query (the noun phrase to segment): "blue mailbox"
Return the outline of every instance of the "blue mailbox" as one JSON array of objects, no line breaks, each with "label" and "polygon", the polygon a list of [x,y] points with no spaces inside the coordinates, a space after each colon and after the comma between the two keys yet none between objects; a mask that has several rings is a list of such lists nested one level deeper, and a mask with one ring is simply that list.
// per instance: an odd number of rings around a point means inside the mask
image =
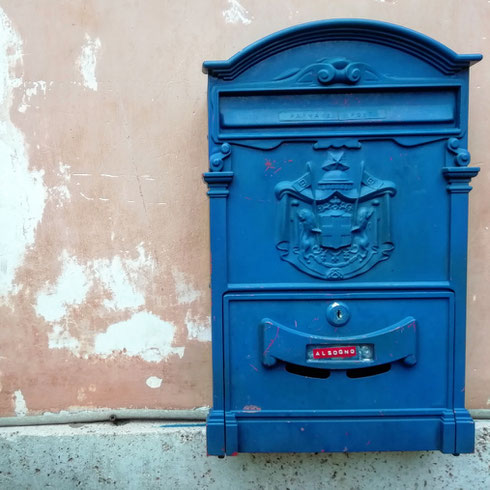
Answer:
[{"label": "blue mailbox", "polygon": [[212,266],[213,406],[207,422],[208,454],[231,455],[241,452],[314,452],[396,450],[437,450],[454,454],[474,451],[474,423],[464,406],[467,224],[469,182],[480,169],[468,166],[467,127],[469,66],[482,58],[479,54],[460,55],[424,35],[399,26],[376,21],[339,19],[310,23],[286,29],[254,43],[226,61],[208,61],[203,64],[209,80],[209,171],[203,175],[209,187]]}]

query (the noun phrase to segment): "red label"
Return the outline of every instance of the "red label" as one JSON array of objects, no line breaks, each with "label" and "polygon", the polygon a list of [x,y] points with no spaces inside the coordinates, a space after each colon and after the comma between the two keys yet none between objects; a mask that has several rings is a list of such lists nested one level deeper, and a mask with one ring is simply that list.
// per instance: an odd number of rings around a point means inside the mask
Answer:
[{"label": "red label", "polygon": [[357,346],[334,346],[336,347],[314,348],[313,351],[313,359],[339,358],[349,358],[357,356]]}]

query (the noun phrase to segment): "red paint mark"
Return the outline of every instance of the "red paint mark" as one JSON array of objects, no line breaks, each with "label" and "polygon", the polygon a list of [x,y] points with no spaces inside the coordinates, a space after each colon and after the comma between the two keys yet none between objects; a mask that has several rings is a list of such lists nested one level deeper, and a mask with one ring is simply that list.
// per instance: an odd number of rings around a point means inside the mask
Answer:
[{"label": "red paint mark", "polygon": [[302,428],[301,426],[300,431],[304,432],[305,430],[303,426]]},{"label": "red paint mark", "polygon": [[314,319],[313,317],[313,321],[319,321],[319,317],[315,317]]},{"label": "red paint mark", "polygon": [[292,159],[288,159],[290,160],[287,160],[287,162],[291,162],[290,163],[294,161]]},{"label": "red paint mark", "polygon": [[258,371],[258,368],[255,366],[249,363],[249,366],[253,368],[255,371]]},{"label": "red paint mark", "polygon": [[234,452],[230,455],[233,456],[237,456],[238,454],[238,452]]},{"label": "red paint mark", "polygon": [[331,347],[319,348],[313,349],[313,359],[336,358],[346,358],[355,357],[357,354],[357,346],[337,346],[335,347]]},{"label": "red paint mark", "polygon": [[281,170],[282,170],[282,167],[280,167],[276,169],[273,173],[275,174]]},{"label": "red paint mark", "polygon": [[252,198],[247,196],[244,196],[244,198],[248,200],[252,200]]},{"label": "red paint mark", "polygon": [[345,432],[345,436],[349,436],[349,433],[347,432]]},{"label": "red paint mark", "polygon": [[245,405],[242,410],[248,413],[252,413],[259,412],[261,411],[261,407],[260,407],[253,405]]},{"label": "red paint mark", "polygon": [[367,440],[366,446],[370,445],[371,443],[370,439],[368,442]]},{"label": "red paint mark", "polygon": [[407,325],[407,328],[412,328],[416,329],[416,323],[417,322],[413,321]]},{"label": "red paint mark", "polygon": [[268,352],[274,343],[277,339],[279,332],[279,328],[278,326],[276,332],[275,336],[271,341],[268,346],[265,350],[263,354],[265,356]]},{"label": "red paint mark", "polygon": [[326,451],[323,449],[322,448],[320,452],[323,453]]},{"label": "red paint mark", "polygon": [[464,387],[459,391],[464,392],[465,391],[465,387]]},{"label": "red paint mark", "polygon": [[294,320],[295,329],[296,328],[298,327],[298,324],[296,320]]},{"label": "red paint mark", "polygon": [[264,173],[267,173],[268,170],[271,170],[276,168],[277,167],[273,166],[273,162],[268,159],[266,159],[264,165],[265,165],[265,169]]}]

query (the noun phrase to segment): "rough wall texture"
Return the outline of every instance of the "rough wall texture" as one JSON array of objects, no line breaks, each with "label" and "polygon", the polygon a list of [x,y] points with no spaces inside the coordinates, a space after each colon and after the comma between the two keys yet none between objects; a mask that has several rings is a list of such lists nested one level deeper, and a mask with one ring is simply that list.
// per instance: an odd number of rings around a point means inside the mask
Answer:
[{"label": "rough wall texture", "polygon": [[[0,417],[99,407],[122,408],[188,408],[211,404],[208,206],[201,174],[207,167],[206,114],[206,78],[199,69],[203,59],[225,59],[246,45],[271,32],[300,22],[333,17],[364,17],[399,23],[430,35],[459,52],[480,52],[490,56],[490,3],[486,0],[414,0],[274,1],[244,0],[184,1],[145,0],[61,0],[54,2],[27,0],[0,0],[0,368]],[[490,271],[490,173],[488,169],[488,120],[490,69],[485,61],[473,67],[471,83],[470,145],[474,164],[483,166],[471,195],[469,287],[467,405],[471,408],[490,408],[490,342],[486,329],[490,307],[490,291],[486,287]]]}]

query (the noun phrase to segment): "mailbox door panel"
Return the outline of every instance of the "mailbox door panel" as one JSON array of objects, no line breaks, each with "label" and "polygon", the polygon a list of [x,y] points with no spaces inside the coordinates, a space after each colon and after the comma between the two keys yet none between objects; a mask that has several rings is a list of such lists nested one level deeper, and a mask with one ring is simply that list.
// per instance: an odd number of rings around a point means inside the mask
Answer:
[{"label": "mailbox door panel", "polygon": [[387,293],[376,297],[365,293],[331,294],[317,295],[227,295],[225,301],[225,383],[228,387],[227,410],[243,413],[259,411],[357,410],[414,409],[420,408],[441,409],[451,407],[451,356],[453,328],[451,293],[427,293],[423,296],[412,293]]},{"label": "mailbox door panel", "polygon": [[234,146],[232,158],[235,175],[228,200],[229,212],[228,242],[229,252],[229,281],[233,284],[247,284],[360,282],[443,281],[448,279],[449,255],[449,200],[445,181],[440,170],[443,165],[444,143],[438,142],[407,148],[391,141],[361,143],[359,147],[316,151],[311,144],[286,144],[269,151]]},{"label": "mailbox door panel", "polygon": [[452,404],[453,294],[446,292],[405,293],[339,293],[316,294],[227,294],[224,301],[225,331],[225,363],[227,454],[238,452],[279,452],[286,451],[309,452],[439,449],[453,453],[455,441],[454,417],[451,410]]}]

